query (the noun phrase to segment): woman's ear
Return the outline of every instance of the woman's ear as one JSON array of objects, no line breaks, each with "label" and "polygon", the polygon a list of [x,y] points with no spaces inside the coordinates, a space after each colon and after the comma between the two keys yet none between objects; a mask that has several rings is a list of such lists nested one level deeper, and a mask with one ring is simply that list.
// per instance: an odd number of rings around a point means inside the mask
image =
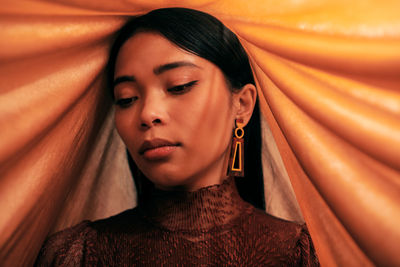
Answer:
[{"label": "woman's ear", "polygon": [[257,92],[256,87],[252,84],[245,84],[240,91],[233,93],[233,98],[236,115],[235,113],[235,119],[240,119],[243,121],[244,127],[248,123],[252,115],[254,107],[256,102]]}]

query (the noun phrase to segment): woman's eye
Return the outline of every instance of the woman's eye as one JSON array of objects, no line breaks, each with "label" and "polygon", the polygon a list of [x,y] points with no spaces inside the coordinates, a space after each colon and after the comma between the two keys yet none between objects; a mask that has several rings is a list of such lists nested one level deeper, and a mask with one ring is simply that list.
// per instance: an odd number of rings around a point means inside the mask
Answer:
[{"label": "woman's eye", "polygon": [[138,99],[138,97],[131,97],[129,98],[121,98],[116,100],[115,104],[122,108],[124,108],[128,107],[133,104],[134,101]]},{"label": "woman's eye", "polygon": [[191,88],[192,87],[197,84],[198,80],[195,80],[184,84],[172,87],[167,89],[167,91],[172,93],[175,94],[182,94],[190,90]]}]

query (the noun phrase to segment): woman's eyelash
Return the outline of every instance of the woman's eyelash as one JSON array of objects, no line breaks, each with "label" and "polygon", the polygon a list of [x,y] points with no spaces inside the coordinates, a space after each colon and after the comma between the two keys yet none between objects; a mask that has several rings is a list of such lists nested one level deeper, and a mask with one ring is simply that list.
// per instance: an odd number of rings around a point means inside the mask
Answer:
[{"label": "woman's eyelash", "polygon": [[185,84],[180,85],[172,87],[167,89],[167,91],[175,94],[179,94],[184,93],[189,90],[190,90],[192,86],[196,85],[198,82],[198,80],[194,80],[194,81],[189,82]]},{"label": "woman's eyelash", "polygon": [[138,97],[131,97],[129,98],[125,98],[117,99],[115,103],[117,105],[123,108],[125,107],[129,107],[134,101],[138,99]]},{"label": "woman's eyelash", "polygon": [[[197,84],[198,80],[196,80],[180,85],[171,87],[166,90],[174,94],[182,94],[186,92],[191,89],[191,87]],[[125,98],[121,98],[116,100],[115,103],[118,106],[122,108],[126,108],[133,104],[138,98],[136,95],[135,97]]]}]

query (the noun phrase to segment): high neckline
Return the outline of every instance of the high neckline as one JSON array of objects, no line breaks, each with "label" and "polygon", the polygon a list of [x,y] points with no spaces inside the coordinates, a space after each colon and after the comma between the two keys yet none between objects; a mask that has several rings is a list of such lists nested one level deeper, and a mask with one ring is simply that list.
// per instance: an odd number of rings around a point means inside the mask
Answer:
[{"label": "high neckline", "polygon": [[184,191],[166,191],[158,189],[154,190],[146,202],[142,203],[139,207],[145,218],[153,224],[157,226],[171,231],[190,232],[206,232],[219,227],[229,224],[237,218],[246,210],[252,209],[250,205],[242,200],[237,190],[233,176],[229,177],[220,184],[204,187],[192,192]]}]

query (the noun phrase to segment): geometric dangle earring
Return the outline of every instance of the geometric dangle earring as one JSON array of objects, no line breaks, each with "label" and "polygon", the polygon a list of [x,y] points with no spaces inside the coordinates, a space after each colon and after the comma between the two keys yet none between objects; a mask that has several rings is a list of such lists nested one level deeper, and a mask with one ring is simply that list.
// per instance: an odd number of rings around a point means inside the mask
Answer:
[{"label": "geometric dangle earring", "polygon": [[241,119],[237,119],[235,123],[236,125],[234,132],[232,143],[231,151],[229,161],[227,173],[228,176],[243,177],[244,177],[244,138],[243,140],[244,132],[244,128],[243,130],[244,125],[242,120]]}]

